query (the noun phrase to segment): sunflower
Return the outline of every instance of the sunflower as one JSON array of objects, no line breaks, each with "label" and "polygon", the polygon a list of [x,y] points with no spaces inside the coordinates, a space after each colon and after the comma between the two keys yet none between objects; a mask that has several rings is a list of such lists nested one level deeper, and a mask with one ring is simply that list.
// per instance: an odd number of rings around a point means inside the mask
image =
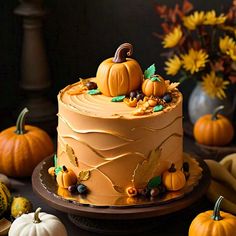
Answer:
[{"label": "sunflower", "polygon": [[190,30],[195,30],[198,25],[202,25],[205,19],[205,15],[203,11],[199,12],[197,11],[196,10],[193,14],[186,17],[183,17],[183,22],[184,26]]},{"label": "sunflower", "polygon": [[223,24],[226,20],[227,17],[223,14],[222,14],[218,17],[216,17],[216,13],[213,9],[212,11],[208,11],[205,15],[205,19],[203,24],[208,25],[214,25]]},{"label": "sunflower", "polygon": [[190,49],[188,53],[189,54],[182,54],[181,57],[183,60],[183,66],[186,71],[190,71],[191,74],[193,74],[201,69],[205,67],[205,65],[208,60],[207,61],[208,56],[207,53],[202,50],[203,49],[199,50]]},{"label": "sunflower", "polygon": [[235,47],[230,48],[229,51],[226,52],[226,54],[228,54],[234,62],[235,60],[236,62],[236,45],[233,46]]},{"label": "sunflower", "polygon": [[202,84],[203,88],[208,95],[213,98],[216,97],[217,97],[220,99],[222,99],[226,97],[225,91],[224,91],[229,83],[229,81],[226,81],[221,77],[216,76],[215,71],[211,71],[210,74],[207,74],[202,78],[203,80]]},{"label": "sunflower", "polygon": [[175,56],[171,58],[166,62],[165,63],[166,65],[165,70],[166,70],[168,75],[173,75],[173,76],[177,74],[182,64],[181,60],[180,59],[177,55],[173,55]]},{"label": "sunflower", "polygon": [[163,42],[162,43],[164,46],[164,48],[170,48],[174,47],[178,44],[181,39],[183,34],[181,29],[180,26],[178,26],[174,28],[174,30],[166,35]]},{"label": "sunflower", "polygon": [[220,38],[219,43],[220,51],[221,49],[222,53],[227,53],[228,50],[229,52],[229,50],[234,48],[235,46],[235,41],[227,35],[228,36],[223,37],[225,38]]}]

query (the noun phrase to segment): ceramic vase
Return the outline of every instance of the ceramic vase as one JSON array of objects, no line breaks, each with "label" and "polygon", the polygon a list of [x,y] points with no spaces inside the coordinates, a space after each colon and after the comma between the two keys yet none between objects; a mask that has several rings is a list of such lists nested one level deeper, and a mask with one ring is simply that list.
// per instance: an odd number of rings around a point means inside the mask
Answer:
[{"label": "ceramic vase", "polygon": [[210,97],[203,89],[201,84],[199,81],[195,87],[192,92],[189,98],[188,106],[188,110],[189,118],[192,124],[194,124],[197,120],[197,119],[206,114],[211,114],[215,108],[221,105],[224,105],[224,110],[220,113],[226,116],[231,120],[232,120],[233,113],[234,109],[234,104],[233,100],[235,100],[230,96],[228,96],[224,99],[220,99],[216,97],[214,98]]}]

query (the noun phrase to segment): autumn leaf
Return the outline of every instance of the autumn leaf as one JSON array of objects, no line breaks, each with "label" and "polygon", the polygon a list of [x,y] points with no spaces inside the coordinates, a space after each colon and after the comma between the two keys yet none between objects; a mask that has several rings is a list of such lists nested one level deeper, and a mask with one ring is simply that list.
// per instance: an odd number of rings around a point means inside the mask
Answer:
[{"label": "autumn leaf", "polygon": [[78,167],[79,166],[77,157],[75,156],[74,151],[67,143],[66,145],[66,153],[70,161],[74,166]]},{"label": "autumn leaf", "polygon": [[188,1],[189,0],[184,0],[183,3],[182,10],[184,14],[189,13],[193,8],[193,4]]},{"label": "autumn leaf", "polygon": [[85,181],[89,179],[90,177],[90,171],[88,170],[84,171],[80,171],[78,175],[78,179],[81,181]]},{"label": "autumn leaf", "polygon": [[170,83],[167,88],[167,91],[170,92],[172,91],[179,86],[180,83],[178,82],[172,82],[174,83]]},{"label": "autumn leaf", "polygon": [[160,149],[154,150],[156,149],[152,150],[147,160],[145,160],[140,164],[138,164],[134,172],[133,178],[132,181],[136,189],[145,188],[150,180],[155,176],[156,176],[156,172],[158,165],[158,161],[161,155],[161,151]]}]

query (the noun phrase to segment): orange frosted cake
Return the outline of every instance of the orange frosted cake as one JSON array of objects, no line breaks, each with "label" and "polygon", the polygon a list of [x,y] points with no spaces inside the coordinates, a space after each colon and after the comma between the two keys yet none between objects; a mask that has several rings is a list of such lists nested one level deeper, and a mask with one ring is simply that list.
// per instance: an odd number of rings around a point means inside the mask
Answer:
[{"label": "orange frosted cake", "polygon": [[[168,186],[165,186],[164,173],[168,172],[181,171],[183,164],[183,140],[182,117],[182,96],[177,87],[178,83],[171,83],[155,73],[155,65],[151,66],[143,73],[137,61],[126,56],[132,54],[132,45],[125,43],[118,48],[114,57],[106,60],[99,65],[96,78],[84,79],[61,90],[58,96],[59,109],[58,114],[58,142],[57,157],[55,157],[55,166],[53,170],[59,187],[80,194],[85,194],[90,200],[97,199],[105,199],[124,196],[136,196],[140,194],[155,193],[154,189],[161,185],[171,190]],[[183,187],[185,180],[181,180],[178,189]]]}]

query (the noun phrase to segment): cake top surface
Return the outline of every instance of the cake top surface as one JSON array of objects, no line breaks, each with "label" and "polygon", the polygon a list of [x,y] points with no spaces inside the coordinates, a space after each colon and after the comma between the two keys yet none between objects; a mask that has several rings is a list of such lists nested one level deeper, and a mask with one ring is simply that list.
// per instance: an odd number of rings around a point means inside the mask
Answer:
[{"label": "cake top surface", "polygon": [[[143,115],[139,108],[128,106],[124,101],[120,102],[112,102],[112,97],[105,96],[102,94],[91,95],[86,91],[82,93],[78,94],[74,94],[74,90],[75,92],[81,85],[80,81],[76,83],[68,86],[59,92],[59,102],[66,106],[70,109],[74,111],[84,115],[102,118],[114,118],[135,119],[139,119],[156,116],[172,110],[172,109],[181,104],[182,98],[182,94],[176,89],[171,93],[172,99],[168,104],[160,99],[159,103],[163,103],[163,109],[159,111],[153,112],[153,109],[150,105],[145,111]],[[146,98],[140,102],[140,107],[144,107],[150,100],[155,102],[155,99],[150,99]],[[92,82],[96,78],[91,78]],[[137,112],[137,114],[134,113]]]},{"label": "cake top surface", "polygon": [[180,83],[172,83],[156,73],[156,69],[155,64],[152,65],[143,72],[139,64],[136,60],[127,57],[132,55],[133,47],[130,43],[123,43],[116,50],[114,57],[106,59],[99,65],[95,78],[82,79],[78,82],[67,87],[60,91],[58,98],[59,102],[76,112],[88,116],[104,118],[140,119],[159,115],[169,111],[180,104],[182,100],[182,96],[177,87]]}]

